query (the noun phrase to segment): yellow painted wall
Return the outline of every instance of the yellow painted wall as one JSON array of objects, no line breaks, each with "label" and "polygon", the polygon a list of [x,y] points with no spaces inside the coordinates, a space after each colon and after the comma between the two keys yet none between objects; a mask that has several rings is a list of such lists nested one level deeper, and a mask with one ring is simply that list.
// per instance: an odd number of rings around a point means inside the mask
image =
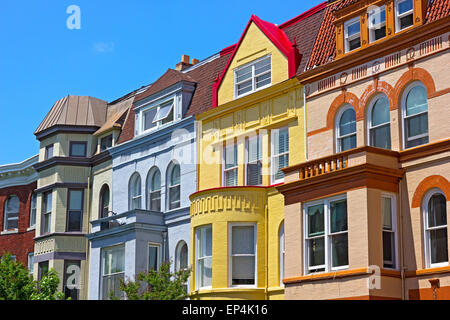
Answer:
[{"label": "yellow painted wall", "polygon": [[272,58],[272,84],[276,84],[288,79],[288,59],[281,52],[254,23],[251,23],[244,38],[241,43],[224,77],[218,92],[218,104],[220,105],[228,102],[234,100],[234,69],[238,67],[246,64],[264,56],[271,54]]}]

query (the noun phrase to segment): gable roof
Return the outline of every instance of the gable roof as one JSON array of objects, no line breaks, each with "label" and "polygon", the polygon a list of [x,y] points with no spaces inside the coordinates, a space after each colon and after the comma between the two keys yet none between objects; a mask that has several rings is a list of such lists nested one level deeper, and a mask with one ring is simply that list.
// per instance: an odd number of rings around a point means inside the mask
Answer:
[{"label": "gable roof", "polygon": [[34,133],[36,135],[40,134],[49,129],[56,126],[76,126],[99,127],[105,122],[107,114],[107,102],[96,98],[85,96],[77,96],[69,95],[57,101],[56,101],[49,112]]},{"label": "gable roof", "polygon": [[[340,0],[329,5],[326,9],[324,18],[312,52],[310,60],[306,66],[306,70],[326,64],[335,60],[336,54],[336,38],[334,22],[334,11],[344,8],[355,2],[361,0]],[[427,11],[425,19],[425,24],[427,24],[442,18],[446,16],[450,15],[450,0],[429,0],[427,3]]]}]

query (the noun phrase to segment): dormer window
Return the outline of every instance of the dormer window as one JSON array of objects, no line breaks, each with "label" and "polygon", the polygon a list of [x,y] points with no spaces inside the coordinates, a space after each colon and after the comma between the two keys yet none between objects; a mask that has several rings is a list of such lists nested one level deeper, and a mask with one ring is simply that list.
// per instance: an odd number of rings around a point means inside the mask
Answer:
[{"label": "dormer window", "polygon": [[360,18],[358,17],[348,21],[344,24],[345,34],[345,51],[348,52],[352,51],[356,49],[360,48],[361,44],[360,30]]},{"label": "dormer window", "polygon": [[384,5],[383,7],[378,8],[374,9],[369,12],[369,32],[370,42],[373,42],[383,38],[386,37],[386,13]]},{"label": "dormer window", "polygon": [[395,11],[396,23],[396,30],[399,31],[406,29],[413,25],[413,0],[397,0],[396,3]]},{"label": "dormer window", "polygon": [[154,107],[147,109],[142,112],[143,125],[142,126],[142,132],[150,130],[155,129],[163,125],[170,123],[174,121],[174,100],[172,99]]},{"label": "dormer window", "polygon": [[100,151],[104,151],[112,147],[113,137],[111,133],[110,135],[109,135],[105,137],[101,138],[100,147]]},{"label": "dormer window", "polygon": [[271,77],[271,56],[269,55],[267,56],[240,67],[235,70],[235,98],[237,98],[246,95],[264,88],[270,85],[272,80]]}]

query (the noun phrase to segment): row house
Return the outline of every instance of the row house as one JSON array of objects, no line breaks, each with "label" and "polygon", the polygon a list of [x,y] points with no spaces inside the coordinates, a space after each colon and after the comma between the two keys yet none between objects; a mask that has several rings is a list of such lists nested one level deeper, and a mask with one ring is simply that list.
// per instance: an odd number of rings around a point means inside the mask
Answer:
[{"label": "row house", "polygon": [[33,274],[34,246],[34,240],[36,224],[36,195],[34,191],[36,188],[37,174],[33,167],[38,160],[38,156],[36,155],[20,163],[4,165],[0,166],[0,241],[0,257],[7,253],[11,254],[12,258],[26,266]]},{"label": "row house", "polygon": [[305,88],[306,102],[306,162],[284,168],[285,184],[276,188],[285,196],[286,254],[284,285],[286,299],[448,299],[450,291],[449,240],[447,226],[450,196],[450,132],[447,122],[450,117],[450,77],[447,69],[450,62],[450,6],[447,0],[373,0],[363,1],[341,0],[329,1],[321,27],[306,71],[296,77]]},{"label": "row house", "polygon": [[275,187],[284,181],[283,167],[304,163],[305,132],[304,127],[304,90],[296,75],[303,71],[311,53],[325,10],[324,3],[278,26],[252,15],[238,43],[224,50],[230,54],[226,64],[214,80],[212,105],[197,116],[198,124],[198,169],[197,192],[191,195],[191,265],[193,270],[190,289],[192,299],[284,299],[284,289],[282,281],[284,274],[284,197]]}]

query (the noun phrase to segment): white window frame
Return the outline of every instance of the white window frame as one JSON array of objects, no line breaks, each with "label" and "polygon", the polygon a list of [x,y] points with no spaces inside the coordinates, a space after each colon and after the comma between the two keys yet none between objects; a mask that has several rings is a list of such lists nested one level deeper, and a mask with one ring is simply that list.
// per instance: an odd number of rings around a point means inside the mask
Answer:
[{"label": "white window frame", "polygon": [[[331,240],[332,236],[346,233],[348,235],[349,231],[348,224],[348,199],[346,194],[336,196],[306,203],[303,206],[303,249],[304,275],[330,272],[348,269],[349,265],[334,267],[332,267]],[[308,240],[315,238],[308,238],[308,228],[307,209],[312,206],[320,205],[321,203],[324,207],[324,235],[319,237],[324,237],[325,264],[322,266],[317,266],[311,269],[309,267],[309,263]],[[329,204],[332,202],[339,201],[342,200],[347,200],[347,229],[348,230],[330,234],[330,223]],[[311,271],[323,267],[324,271],[315,272]],[[348,251],[348,263],[350,261],[349,250]],[[349,240],[347,243],[347,249],[349,246]]]},{"label": "white window frame", "polygon": [[[101,248],[101,256],[100,277],[100,281],[99,292],[100,300],[104,300],[103,293],[103,280],[105,276],[111,276],[124,273],[124,278],[125,280],[126,262],[126,247],[124,243],[107,247]],[[110,250],[114,248],[119,248],[119,247],[123,248],[124,254],[124,270],[120,272],[113,273],[105,275],[104,273],[105,263],[105,251]],[[109,300],[109,295],[108,298]]]},{"label": "white window frame", "polygon": [[[387,269],[398,270],[399,270],[399,263],[398,259],[399,255],[398,252],[399,248],[398,246],[397,225],[397,208],[396,195],[391,193],[384,193],[384,191],[381,195],[381,205],[382,203],[382,198],[387,198],[391,199],[392,227],[392,231],[391,231],[394,235],[394,246],[395,246],[394,250],[392,254],[394,255],[394,260],[393,262],[394,266],[393,268],[384,266],[384,258],[383,261],[383,268]],[[383,220],[382,223],[382,232],[390,232],[387,230],[385,231],[383,228]],[[382,243],[382,247],[383,249],[383,245]]]},{"label": "white window frame", "polygon": [[[369,35],[369,39],[370,43],[378,41],[386,37],[386,34],[385,37],[379,39],[375,39],[375,30],[377,30],[383,28],[387,28],[386,22],[387,18],[386,13],[386,7],[384,4],[382,10],[381,7],[377,7],[374,11],[370,12],[369,11],[368,21]],[[384,11],[385,13],[385,21],[380,23],[376,25],[372,24],[372,15],[377,14],[382,12]],[[379,11],[377,10],[380,9]]]},{"label": "white window frame", "polygon": [[[35,228],[36,224],[37,212],[37,194],[35,193],[33,193],[30,202],[30,226],[29,224],[30,229],[33,228]],[[33,198],[34,200],[34,206],[33,203]],[[34,223],[32,223],[33,221],[34,219]]]},{"label": "white window frame", "polygon": [[[142,181],[139,173],[135,172],[130,178],[129,182],[129,186],[128,190],[129,194],[129,211],[138,209],[142,209]],[[140,194],[137,194],[137,192],[135,189],[136,183],[136,179],[139,179],[140,189],[141,190]],[[139,208],[135,208],[134,205],[135,200],[139,200]]]},{"label": "white window frame", "polygon": [[[259,134],[256,135],[248,137],[245,141],[245,185],[248,186],[262,186],[263,184],[263,173],[262,175],[263,169],[263,149],[262,136]],[[252,185],[248,184],[248,165],[251,164],[257,164],[259,161],[261,164],[261,183],[256,185]],[[260,149],[260,159],[250,162],[249,159],[249,147],[250,139],[257,139],[257,144],[259,145]]]},{"label": "white window frame", "polygon": [[[199,261],[202,260],[210,258],[211,259],[212,277],[213,275],[213,267],[212,262],[214,248],[213,247],[213,237],[214,237],[212,224],[206,224],[208,225],[203,225],[196,228],[195,233],[196,240],[195,255],[195,286],[196,290],[212,289],[212,284],[209,286],[200,287],[200,278],[199,265]],[[201,234],[201,229],[211,228],[211,256],[205,256],[199,257],[199,253],[200,243],[202,241],[206,241],[206,239],[200,239],[199,234]],[[211,283],[213,279],[214,278],[211,278]]]},{"label": "white window frame", "polygon": [[[167,211],[174,210],[181,208],[181,176],[182,178],[181,169],[181,165],[176,162],[172,161],[168,168],[167,180]],[[179,199],[175,201],[172,202],[174,203],[178,203],[177,207],[171,209],[171,202],[172,200],[170,194],[171,189],[176,188],[179,187],[180,192],[179,195]],[[171,184],[172,177],[173,171],[175,166],[178,166],[180,171],[180,180],[178,184],[172,185]]]},{"label": "white window frame", "polygon": [[[176,116],[176,101],[175,97],[171,97],[170,99],[165,100],[162,102],[155,105],[148,106],[144,108],[139,112],[140,114],[140,119],[139,124],[140,122],[140,127],[139,134],[143,134],[149,132],[157,130],[161,128],[169,125],[175,122]],[[156,112],[152,122],[153,123],[155,122],[154,120],[159,113],[162,106],[166,106],[168,103],[172,102],[172,104],[171,108],[165,117],[156,121],[156,125],[156,126],[153,127],[146,130],[144,129],[145,127],[145,119],[144,114],[149,111],[156,108]],[[173,120],[167,123],[163,124],[162,122],[168,117],[171,112],[173,112]]]},{"label": "white window frame", "polygon": [[[371,134],[373,129],[381,128],[381,127],[389,125],[389,128],[391,128],[390,117],[390,101],[388,107],[389,118],[389,122],[384,123],[376,126],[372,126],[372,112],[374,107],[376,103],[380,98],[384,97],[389,101],[388,97],[384,94],[382,93],[378,93],[372,99],[369,105],[367,115],[367,145],[368,145],[372,146],[371,139]],[[391,148],[392,150],[392,141],[391,136],[389,136]]]},{"label": "white window frame", "polygon": [[356,123],[356,129],[354,133],[352,133],[342,136],[340,134],[340,121],[342,116],[345,111],[351,108],[352,109],[356,112],[356,111],[351,104],[346,103],[342,106],[341,107],[338,112],[335,119],[335,133],[336,131],[335,137],[336,153],[344,152],[342,151],[341,150],[341,139],[346,138],[354,135],[356,138],[356,148],[357,146],[357,120]]},{"label": "white window frame", "polygon": [[[239,184],[239,150],[237,141],[232,143],[227,143],[223,146],[222,151],[223,155],[222,156],[222,186],[225,187],[231,187],[238,186]],[[226,150],[229,148],[235,148],[236,156],[237,159],[236,166],[226,169]],[[226,183],[226,173],[235,170],[236,170],[236,185],[232,186],[227,186]]]},{"label": "white window frame", "polygon": [[160,243],[148,242],[147,251],[147,271],[150,271],[149,261],[150,255],[150,247],[153,247],[157,249],[157,267],[156,271],[159,271],[160,268],[162,263],[162,254],[161,247],[162,247]]},{"label": "white window frame", "polygon": [[[344,25],[344,33],[345,51],[346,53],[354,51],[360,48],[361,48],[361,25],[360,16],[359,16],[345,22]],[[357,22],[358,22],[360,26],[360,32],[351,36],[348,36],[348,27],[356,23]],[[357,38],[360,38],[360,45],[357,49],[350,50],[350,47],[349,42]]]},{"label": "white window frame", "polygon": [[[270,54],[263,57],[257,59],[244,65],[238,67],[234,69],[234,99],[240,98],[250,94],[266,88],[272,86],[272,55]],[[269,70],[255,76],[255,64],[267,58],[269,58],[271,67]],[[252,73],[251,78],[247,79],[237,84],[237,72],[241,70],[251,66],[252,68]],[[271,72],[270,83],[263,86],[259,88],[256,88],[256,78],[265,75]],[[238,93],[238,85],[244,82],[250,81],[248,80],[251,79],[252,83],[252,90],[249,91],[240,95]]]},{"label": "white window frame", "polygon": [[[283,127],[271,130],[271,158],[270,156],[271,162],[271,183],[272,185],[280,183],[284,183],[284,177],[281,179],[275,180],[275,176],[277,172],[277,168],[275,168],[275,158],[280,157],[285,155],[289,155],[288,156],[289,159],[290,141],[289,128],[290,127],[287,126]],[[282,152],[284,153],[275,154],[275,136],[278,132],[283,130],[287,130],[288,132],[288,151]]]},{"label": "white window frame", "polygon": [[[13,194],[11,195],[9,195],[6,199],[4,209],[4,231],[18,231],[19,224],[20,208],[20,199],[17,195]],[[17,217],[12,217],[12,218],[7,214],[16,213],[14,212],[6,212],[8,201],[14,197],[18,199],[19,205],[17,213]],[[13,220],[17,220],[17,228],[9,229],[7,228],[8,224],[8,221],[15,221]]]},{"label": "white window frame", "polygon": [[[447,228],[447,237],[448,235],[448,218],[446,226],[440,226],[436,227],[428,228],[428,204],[432,196],[436,194],[440,194],[445,197],[443,191],[438,188],[433,188],[428,191],[423,199],[422,208],[423,216],[422,216],[424,228],[423,229],[424,244],[425,266],[427,268],[435,268],[448,266],[450,262],[431,263],[430,248],[430,241],[428,231],[433,230],[442,229]],[[448,254],[447,252],[448,257],[450,257]]]},{"label": "white window frame", "polygon": [[285,264],[285,226],[284,221],[283,221],[280,228],[279,240],[280,248],[280,254],[279,258],[280,264],[279,262],[280,270],[280,286],[284,286],[283,279],[285,275],[285,270],[284,272]]},{"label": "white window frame", "polygon": [[[414,0],[396,0],[395,3],[395,24],[396,32],[406,30],[414,26]],[[412,25],[403,29],[400,29],[400,19],[410,14],[413,15],[413,21]],[[411,1],[413,6],[413,7],[411,10],[401,14],[399,14],[399,4],[406,1]]]},{"label": "white window frame", "polygon": [[[428,97],[427,95],[427,111],[420,113],[407,117],[406,114],[406,107],[407,109],[406,103],[407,97],[409,93],[413,88],[417,86],[421,86],[424,88],[428,95],[428,91],[423,83],[419,81],[415,81],[411,83],[404,89],[401,100],[402,128],[402,134],[403,138],[402,139],[403,149],[409,149],[413,147],[407,147],[407,141],[414,140],[426,137],[429,137],[429,133],[430,129],[429,124],[429,116],[428,118],[429,112]],[[406,120],[411,117],[413,117],[427,113],[428,123],[428,132],[417,136],[412,137],[408,139],[407,135],[407,131]]]},{"label": "white window frame", "polygon": [[[235,222],[229,223],[228,252],[228,256],[229,264],[228,268],[229,272],[228,271],[229,278],[228,280],[230,288],[253,288],[257,287],[258,279],[258,270],[257,265],[258,267],[257,260],[258,257],[257,252],[257,224],[254,222]],[[255,260],[254,270],[255,276],[255,284],[251,285],[232,285],[232,277],[233,273],[232,266],[233,256],[254,256]],[[254,227],[254,254],[244,254],[232,255],[232,227]]]},{"label": "white window frame", "polygon": [[[51,222],[52,218],[53,204],[53,191],[49,191],[42,194],[42,206],[43,210],[45,207],[45,211],[42,212],[42,217],[41,222],[44,223],[46,218],[47,215],[48,217],[48,231],[44,230],[45,224],[41,226],[41,234],[46,234],[51,233],[52,224]],[[51,206],[50,211],[48,211],[47,202],[48,204],[46,195],[50,195],[51,197]]]},{"label": "white window frame", "polygon": [[[154,166],[156,167],[151,168],[148,175],[147,180],[146,186],[147,206],[148,211],[152,211],[151,205],[152,195],[159,192],[159,197],[160,209],[161,213],[163,211],[162,202],[162,177],[161,172],[158,167]],[[152,183],[156,173],[159,173],[160,177],[160,188],[157,190],[153,190],[152,187]]]}]

